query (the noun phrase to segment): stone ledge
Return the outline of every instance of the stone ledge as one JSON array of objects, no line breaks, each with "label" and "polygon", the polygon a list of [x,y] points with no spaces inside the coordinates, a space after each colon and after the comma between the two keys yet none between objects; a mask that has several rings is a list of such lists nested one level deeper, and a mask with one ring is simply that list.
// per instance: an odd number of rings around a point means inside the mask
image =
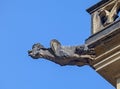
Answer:
[{"label": "stone ledge", "polygon": [[93,65],[96,70],[97,71],[103,68],[104,67],[105,67],[116,61],[120,59],[120,51],[112,55],[98,63],[94,65]]},{"label": "stone ledge", "polygon": [[102,0],[93,6],[87,9],[86,11],[91,14],[93,12],[102,5],[105,5],[103,4],[108,3],[112,1],[113,0]]},{"label": "stone ledge", "polygon": [[[102,30],[94,34],[87,39],[86,39],[85,43],[91,46],[92,44],[92,47],[94,43],[98,43],[98,45],[101,41],[101,39],[102,41],[104,37],[107,37],[111,35],[112,33],[112,35],[119,33],[116,31],[120,31],[120,20],[119,20],[115,22],[106,27]],[[118,33],[116,33],[116,32],[117,32]]]}]

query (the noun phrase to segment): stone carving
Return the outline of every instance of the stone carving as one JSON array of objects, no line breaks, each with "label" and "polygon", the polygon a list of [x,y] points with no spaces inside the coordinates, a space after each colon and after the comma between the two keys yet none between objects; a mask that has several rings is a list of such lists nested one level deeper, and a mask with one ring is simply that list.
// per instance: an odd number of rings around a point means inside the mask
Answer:
[{"label": "stone carving", "polygon": [[93,29],[96,30],[100,30],[107,25],[113,22],[119,17],[118,14],[118,13],[120,9],[120,0],[115,0],[114,2],[107,6],[102,8],[99,10],[93,13]]},{"label": "stone carving", "polygon": [[61,66],[70,65],[78,65],[76,66],[90,65],[91,61],[94,59],[95,55],[94,49],[92,48],[88,48],[87,44],[80,46],[62,46],[60,42],[54,39],[50,42],[50,48],[46,48],[42,45],[39,43],[33,45],[32,50],[28,51],[29,55],[30,56],[35,59],[41,58],[45,58],[46,59],[54,62],[61,65]]},{"label": "stone carving", "polygon": [[103,23],[102,25],[101,19],[99,15],[99,12],[97,11],[93,13],[93,33],[95,33],[102,29],[103,27]]},{"label": "stone carving", "polygon": [[[103,25],[107,25],[107,24],[111,23],[116,20],[115,20],[118,16],[117,13],[119,8],[119,6],[118,7],[120,1],[118,0],[115,1],[115,4],[113,6],[111,6],[112,7],[110,11],[106,9],[101,9],[100,13],[102,15],[103,14],[103,17],[101,16],[101,20],[102,20]],[[104,14],[105,14],[105,17],[104,17]],[[104,14],[103,14],[104,13]]]}]

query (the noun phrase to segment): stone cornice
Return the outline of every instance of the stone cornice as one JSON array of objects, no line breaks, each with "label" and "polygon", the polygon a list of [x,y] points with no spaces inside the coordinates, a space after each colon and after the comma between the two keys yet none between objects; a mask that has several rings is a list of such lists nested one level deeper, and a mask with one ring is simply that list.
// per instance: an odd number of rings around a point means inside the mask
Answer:
[{"label": "stone cornice", "polygon": [[114,0],[102,0],[93,6],[87,9],[86,11],[91,14],[93,12],[98,9],[102,6],[109,3],[110,2]]}]

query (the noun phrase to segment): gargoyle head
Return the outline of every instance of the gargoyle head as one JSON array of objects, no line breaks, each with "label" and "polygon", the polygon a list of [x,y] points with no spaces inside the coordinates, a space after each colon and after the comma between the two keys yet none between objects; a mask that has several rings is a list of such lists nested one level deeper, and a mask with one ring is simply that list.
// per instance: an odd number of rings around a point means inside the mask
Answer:
[{"label": "gargoyle head", "polygon": [[29,56],[30,56],[35,59],[42,58],[43,56],[43,50],[45,49],[44,46],[39,43],[36,43],[38,44],[34,44],[32,47],[32,48],[33,49],[28,51]]}]

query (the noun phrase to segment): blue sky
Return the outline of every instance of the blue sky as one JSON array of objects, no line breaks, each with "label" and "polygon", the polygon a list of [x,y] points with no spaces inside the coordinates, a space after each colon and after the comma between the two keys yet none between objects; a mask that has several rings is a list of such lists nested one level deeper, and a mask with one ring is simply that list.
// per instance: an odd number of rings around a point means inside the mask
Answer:
[{"label": "blue sky", "polygon": [[38,42],[42,43],[45,47],[49,47],[49,43],[51,39],[57,39],[64,45],[77,45],[84,44],[85,39],[87,39],[90,35],[91,25],[90,16],[86,11],[86,9],[98,2],[101,0],[45,0],[0,0],[0,42],[1,40],[0,48],[0,52],[1,56],[0,57],[0,89],[116,89],[105,80],[97,73],[91,68],[88,66],[79,67],[75,66],[68,66],[62,67],[52,62],[43,59],[35,60],[28,56],[27,51],[31,48],[34,43],[38,43]]}]

